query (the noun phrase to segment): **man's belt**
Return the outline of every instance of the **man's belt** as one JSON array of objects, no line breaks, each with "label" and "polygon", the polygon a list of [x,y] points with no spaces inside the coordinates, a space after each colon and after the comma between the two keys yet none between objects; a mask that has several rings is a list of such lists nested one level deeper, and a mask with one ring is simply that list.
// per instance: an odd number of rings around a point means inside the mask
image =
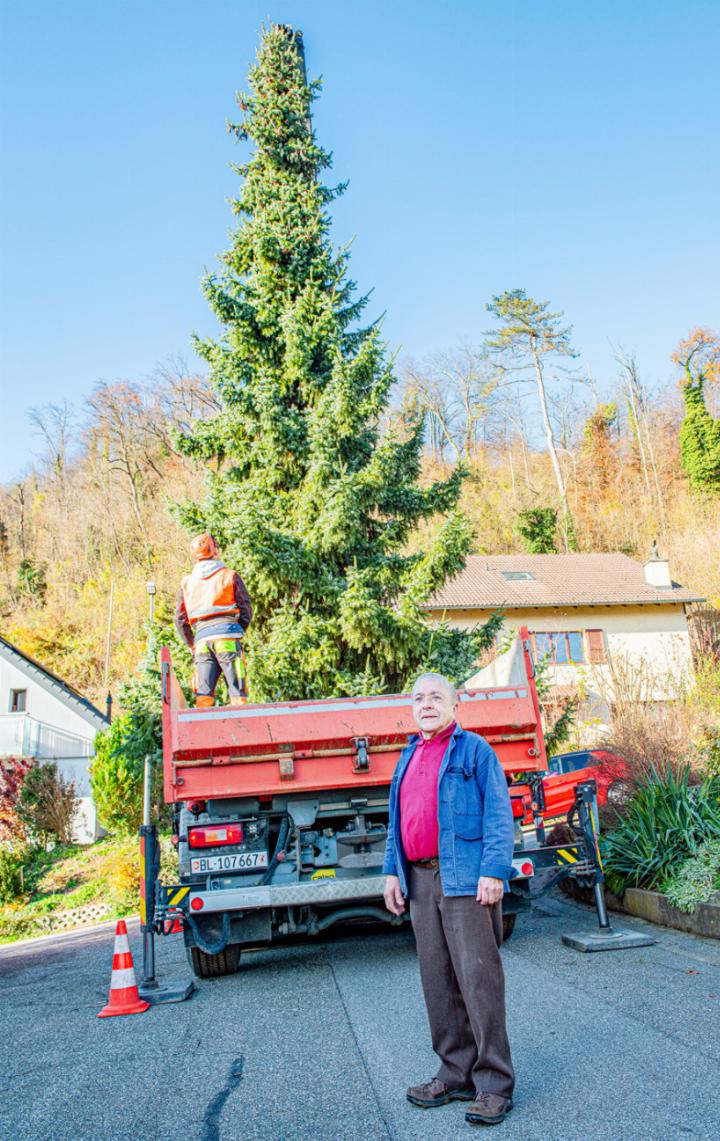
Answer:
[{"label": "man's belt", "polygon": [[435,870],[439,870],[439,860],[436,856],[432,858],[428,858],[411,861],[411,865],[415,867],[430,868]]}]

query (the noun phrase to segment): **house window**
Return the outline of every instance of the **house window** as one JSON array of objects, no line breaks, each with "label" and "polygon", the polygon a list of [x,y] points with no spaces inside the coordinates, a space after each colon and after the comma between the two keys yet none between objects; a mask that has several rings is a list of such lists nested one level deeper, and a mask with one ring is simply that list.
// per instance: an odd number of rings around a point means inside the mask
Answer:
[{"label": "house window", "polygon": [[500,573],[502,578],[507,581],[535,581],[534,576],[531,572],[519,570],[517,571],[501,571]]},{"label": "house window", "polygon": [[580,631],[565,631],[561,632],[535,632],[531,634],[533,657],[536,662],[546,660],[553,664],[583,664],[585,660],[584,648],[582,635]]},{"label": "house window", "polygon": [[9,711],[12,713],[20,713],[26,711],[26,703],[27,689],[11,689],[10,694],[10,702]]}]

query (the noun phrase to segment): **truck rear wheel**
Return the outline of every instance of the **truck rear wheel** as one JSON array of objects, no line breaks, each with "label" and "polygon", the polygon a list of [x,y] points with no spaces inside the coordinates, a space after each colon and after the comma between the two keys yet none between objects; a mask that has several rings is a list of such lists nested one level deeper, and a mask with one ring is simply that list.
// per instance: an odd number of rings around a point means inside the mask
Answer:
[{"label": "truck rear wheel", "polygon": [[516,913],[505,913],[502,918],[503,922],[503,942],[507,941],[510,937],[514,929],[517,916]]},{"label": "truck rear wheel", "polygon": [[239,944],[228,944],[219,954],[208,954],[196,947],[189,948],[189,954],[191,965],[196,976],[202,979],[215,978],[233,974],[238,970],[241,956],[241,948]]}]

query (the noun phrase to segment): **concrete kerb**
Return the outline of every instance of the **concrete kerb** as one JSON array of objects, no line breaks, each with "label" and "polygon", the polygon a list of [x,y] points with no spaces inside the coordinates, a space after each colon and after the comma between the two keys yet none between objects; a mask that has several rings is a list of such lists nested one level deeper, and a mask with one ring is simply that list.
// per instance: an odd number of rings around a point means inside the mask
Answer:
[{"label": "concrete kerb", "polygon": [[720,939],[720,892],[716,892],[711,901],[697,905],[692,913],[683,912],[672,906],[663,894],[656,892],[633,888],[627,888],[621,902],[622,910],[626,913],[651,922],[700,936]]}]

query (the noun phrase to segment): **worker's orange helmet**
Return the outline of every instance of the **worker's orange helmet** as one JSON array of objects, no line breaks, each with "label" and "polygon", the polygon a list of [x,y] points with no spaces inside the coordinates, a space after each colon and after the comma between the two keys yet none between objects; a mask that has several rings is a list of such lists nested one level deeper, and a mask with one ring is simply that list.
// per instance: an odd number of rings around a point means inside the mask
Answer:
[{"label": "worker's orange helmet", "polygon": [[218,553],[217,545],[213,537],[210,533],[202,533],[195,536],[190,543],[190,551],[194,559],[197,561],[216,557]]}]

